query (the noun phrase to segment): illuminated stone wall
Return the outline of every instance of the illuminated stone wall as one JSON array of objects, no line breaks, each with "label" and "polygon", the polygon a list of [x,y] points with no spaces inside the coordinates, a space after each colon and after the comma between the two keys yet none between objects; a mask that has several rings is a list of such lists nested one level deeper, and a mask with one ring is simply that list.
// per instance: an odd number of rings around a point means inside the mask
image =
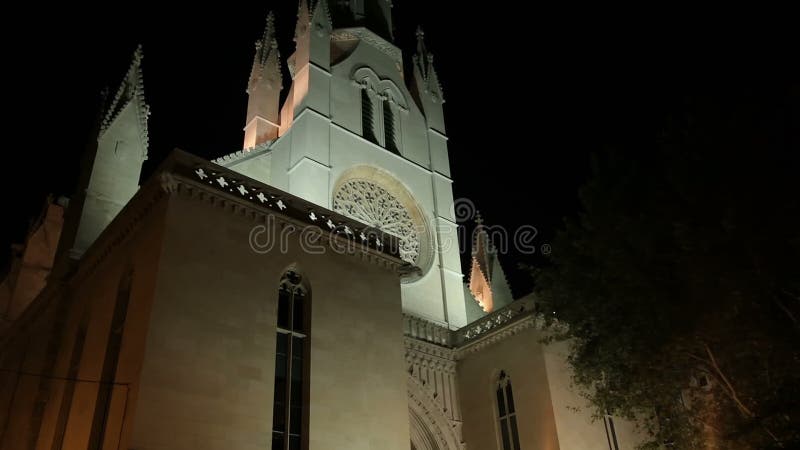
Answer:
[{"label": "illuminated stone wall", "polygon": [[485,450],[501,449],[495,390],[500,371],[505,371],[512,380],[521,448],[547,450],[579,448],[566,446],[559,447],[559,435],[554,417],[542,347],[538,342],[538,333],[531,327],[481,348],[483,344],[476,343],[459,351],[462,355],[458,363],[458,372],[462,409],[464,438],[469,448],[479,448]]},{"label": "illuminated stone wall", "polygon": [[[293,77],[287,99],[282,107],[280,137],[269,144],[263,154],[220,162],[225,166],[330,209],[337,187],[347,180],[352,170],[361,167],[378,169],[390,175],[392,182],[408,192],[423,214],[430,237],[425,243],[430,253],[423,275],[414,281],[402,284],[403,310],[456,329],[467,324],[456,222],[453,209],[452,182],[442,112],[443,98],[429,56],[422,44],[418,49],[413,79],[403,79],[401,50],[365,28],[332,29],[318,6],[306,13],[301,7],[300,17],[310,17],[311,26],[298,26],[296,51],[286,59]],[[364,137],[361,92],[366,92],[372,102],[375,143]],[[385,117],[387,106],[392,112],[395,150],[386,142]],[[256,161],[269,158],[270,175],[265,174],[265,165]]]},{"label": "illuminated stone wall", "polygon": [[281,273],[295,263],[311,288],[310,449],[407,449],[409,432],[399,282],[396,274],[359,257],[332,253],[314,255],[300,249],[296,235],[288,240],[288,250],[258,254],[251,249],[247,240],[255,222],[197,199],[172,199],[160,274],[156,292],[130,447],[138,449],[262,449],[270,447],[273,396],[277,289]]}]

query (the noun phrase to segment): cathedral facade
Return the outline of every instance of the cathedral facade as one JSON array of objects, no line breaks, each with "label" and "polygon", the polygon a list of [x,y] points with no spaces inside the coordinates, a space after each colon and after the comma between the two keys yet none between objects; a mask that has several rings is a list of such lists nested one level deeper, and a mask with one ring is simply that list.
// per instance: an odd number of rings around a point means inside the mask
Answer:
[{"label": "cathedral facade", "polygon": [[[443,110],[444,96],[421,30],[408,79],[404,76],[403,53],[394,44],[389,0],[337,2],[299,0],[294,52],[285,59],[279,54],[271,14],[256,49],[247,90],[249,96],[242,149],[211,162],[176,149],[141,186],[138,179],[148,150],[148,115],[141,69],[142,53],[138,49],[129,70],[104,115],[76,194],[67,202],[51,205],[33,229],[0,293],[0,449],[210,449],[474,450],[632,449],[637,441],[634,424],[612,417],[592,418],[570,383],[565,344],[542,345],[544,331],[534,297],[512,298],[496,251],[480,222],[472,244],[472,261],[467,284],[462,273]],[[284,63],[292,80],[282,79]]]}]

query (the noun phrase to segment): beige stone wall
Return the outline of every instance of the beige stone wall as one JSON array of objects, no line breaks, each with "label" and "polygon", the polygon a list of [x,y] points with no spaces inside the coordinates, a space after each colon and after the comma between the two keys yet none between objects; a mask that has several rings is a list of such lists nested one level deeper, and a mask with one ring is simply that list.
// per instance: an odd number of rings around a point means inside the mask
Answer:
[{"label": "beige stone wall", "polygon": [[[65,403],[63,396],[70,382],[62,380],[53,380],[50,394],[36,448],[42,450],[53,448],[52,441],[57,438],[59,415],[66,413],[65,433],[63,437],[63,448],[86,448],[89,441],[108,338],[111,325],[111,318],[122,278],[127,272],[132,272],[132,285],[116,373],[103,443],[105,449],[128,448],[125,443],[129,428],[123,426],[123,417],[127,422],[135,410],[136,389],[144,350],[144,342],[159,260],[166,202],[161,202],[154,206],[129,235],[97,264],[96,268],[88,272],[85,261],[66,294],[70,305],[66,314],[61,347],[55,363],[55,375],[67,377],[79,327],[85,326],[85,339],[71,403]],[[110,226],[109,235],[117,235],[127,220]],[[94,257],[91,249],[85,255],[90,260]],[[102,235],[98,243],[104,244]]]},{"label": "beige stone wall", "polygon": [[[165,241],[152,313],[130,447],[139,450],[172,449],[270,449],[273,395],[277,289],[280,277],[289,265],[295,263],[310,284],[312,301],[310,375],[310,448],[359,450],[408,449],[409,436],[399,280],[393,273],[357,256],[336,254],[329,250],[317,256],[299,249],[297,232],[288,237],[286,253],[277,248],[263,255],[251,250],[248,237],[256,223],[246,216],[202,200],[173,195],[170,200]],[[280,230],[279,223],[267,223]]]},{"label": "beige stone wall", "polygon": [[[570,369],[567,363],[567,344],[563,342],[546,345],[540,344],[541,334],[534,325],[514,334],[508,332],[520,326],[513,324],[491,334],[457,351],[462,356],[457,366],[462,406],[464,438],[468,448],[478,448],[482,450],[500,450],[494,383],[500,370],[504,370],[510,377],[514,392],[521,448],[549,450],[609,450],[609,439],[603,419],[593,420],[591,411],[586,402],[572,386]],[[620,450],[633,450],[643,438],[634,423],[618,418],[613,418]]]},{"label": "beige stone wall", "polygon": [[[126,323],[123,327],[119,361],[116,375],[119,386],[114,388],[103,448],[117,449],[121,433],[121,419],[131,415],[134,395],[127,395],[128,387],[134,385],[138,375],[143,350],[142,346],[161,240],[164,203],[150,205],[149,213],[134,221],[131,215],[111,226],[94,247],[89,250],[70,278],[65,281],[54,280],[30,306],[8,332],[0,337],[0,356],[3,372],[0,381],[0,450],[20,449],[86,448],[96,405],[97,394],[109,334],[111,310],[117,297],[119,282],[123,274],[132,269],[134,274]],[[86,339],[75,365],[75,374],[70,371],[79,328],[84,328]],[[145,206],[140,199],[133,209]],[[64,394],[74,387],[72,398]]]},{"label": "beige stone wall", "polygon": [[2,285],[2,293],[0,293],[0,325],[0,330],[16,320],[19,316],[43,289],[52,269],[57,246],[63,223],[64,208],[58,204],[48,203],[45,208],[38,224],[30,233],[27,238],[19,260],[14,261],[12,269]]},{"label": "beige stone wall", "polygon": [[[603,420],[593,420],[591,412],[586,402],[571,384],[571,376],[566,357],[568,344],[563,341],[545,346],[544,357],[546,363],[552,401],[561,448],[565,450],[577,449],[596,450],[609,450],[608,438]],[[618,443],[620,450],[633,450],[641,439],[634,424],[620,418],[613,418]]]},{"label": "beige stone wall", "polygon": [[458,365],[458,373],[462,410],[464,439],[469,449],[492,450],[502,449],[499,438],[495,388],[498,375],[502,369],[510,377],[513,387],[521,449],[551,450],[560,449],[550,397],[548,375],[545,369],[543,349],[539,341],[539,333],[531,327],[477,350],[477,345],[465,347]]},{"label": "beige stone wall", "polygon": [[21,332],[5,343],[8,345],[0,349],[0,449],[7,450],[28,449],[38,433],[38,424],[41,417],[41,410],[37,405],[41,400],[40,389],[44,380],[38,375],[47,372],[50,361],[48,353],[49,344],[52,340],[56,309],[56,305],[41,310],[36,321],[28,324]]}]

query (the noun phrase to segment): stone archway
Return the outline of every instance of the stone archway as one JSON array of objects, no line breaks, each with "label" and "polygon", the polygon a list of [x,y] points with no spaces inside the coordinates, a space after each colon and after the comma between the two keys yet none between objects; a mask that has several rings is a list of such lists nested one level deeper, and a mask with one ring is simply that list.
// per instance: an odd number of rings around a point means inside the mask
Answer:
[{"label": "stone archway", "polygon": [[417,413],[412,409],[410,409],[410,432],[411,450],[441,450],[438,444],[436,438],[431,431],[429,427]]},{"label": "stone archway", "polygon": [[408,380],[410,434],[411,450],[462,450],[461,446],[451,423],[429,393],[415,377],[409,375]]}]

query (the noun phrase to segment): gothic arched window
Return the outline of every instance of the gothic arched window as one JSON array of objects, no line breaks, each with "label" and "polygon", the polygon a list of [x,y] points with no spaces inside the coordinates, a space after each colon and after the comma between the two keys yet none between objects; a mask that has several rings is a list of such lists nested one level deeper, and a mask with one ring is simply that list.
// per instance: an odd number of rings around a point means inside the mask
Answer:
[{"label": "gothic arched window", "polygon": [[382,104],[383,108],[382,108],[384,123],[384,136],[385,148],[397,154],[399,154],[396,138],[394,114],[389,100],[385,99]]},{"label": "gothic arched window", "polygon": [[376,134],[374,130],[374,110],[368,89],[362,87],[361,92],[362,123],[362,137],[370,142],[377,143]]},{"label": "gothic arched window", "polygon": [[308,358],[309,348],[308,335],[310,320],[310,295],[302,276],[296,271],[290,268],[283,276],[280,283],[278,295],[275,373],[273,415],[272,450],[300,450],[308,447],[307,425],[308,421]]},{"label": "gothic arched window", "polygon": [[115,381],[120,355],[125,324],[131,296],[132,276],[132,270],[127,270],[119,282],[107,337],[106,346],[97,394],[89,441],[89,448],[102,448],[111,408],[113,390],[116,385]]},{"label": "gothic arched window", "polygon": [[362,137],[367,140],[384,148],[399,155],[402,144],[401,122],[399,112],[408,112],[408,106],[403,91],[390,79],[383,79],[371,68],[365,66],[356,69],[352,75],[352,79],[355,86],[360,89]]},{"label": "gothic arched window", "polygon": [[619,450],[619,446],[614,422],[613,417],[609,414],[604,415],[604,423],[608,442],[609,450]]},{"label": "gothic arched window", "polygon": [[503,450],[520,450],[516,413],[511,382],[505,371],[501,371],[496,386],[496,392],[499,432]]}]

